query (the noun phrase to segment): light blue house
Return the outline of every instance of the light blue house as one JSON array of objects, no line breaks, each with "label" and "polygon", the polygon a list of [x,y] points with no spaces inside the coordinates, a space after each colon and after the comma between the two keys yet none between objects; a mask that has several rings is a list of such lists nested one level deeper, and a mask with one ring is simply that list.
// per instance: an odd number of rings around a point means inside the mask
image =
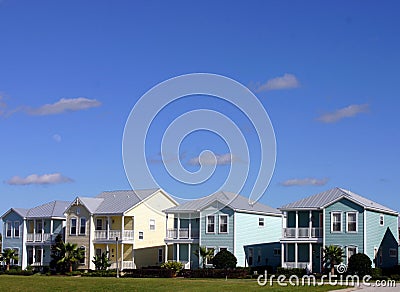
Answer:
[{"label": "light blue house", "polygon": [[173,259],[184,263],[186,268],[197,268],[202,266],[202,259],[195,256],[195,252],[201,246],[213,250],[215,254],[221,250],[226,249],[234,254],[238,261],[237,266],[259,266],[266,265],[277,266],[280,262],[280,251],[279,240],[281,235],[282,215],[280,211],[271,207],[262,204],[258,202],[252,205],[249,204],[248,198],[229,192],[219,192],[209,196],[188,202],[165,210],[168,225],[168,220],[174,220],[174,228],[166,230],[165,244],[173,246]]},{"label": "light blue house", "polygon": [[3,233],[3,250],[7,248],[11,248],[17,251],[19,259],[15,265],[20,265],[23,269],[30,265],[39,267],[48,266],[51,260],[50,254],[51,254],[50,248],[54,241],[55,237],[59,234],[63,235],[65,224],[65,217],[64,212],[71,202],[59,201],[54,201],[29,209],[19,209],[13,208],[6,212],[2,217],[3,224],[4,228]]},{"label": "light blue house", "polygon": [[335,245],[340,246],[344,249],[345,255],[344,263],[347,264],[349,258],[356,253],[363,253],[369,256],[375,267],[390,267],[398,263],[398,216],[397,212],[345,189],[339,188],[329,190],[283,206],[279,209],[284,213],[281,243],[281,266],[291,268],[297,267],[302,268],[308,267],[314,272],[321,272],[323,268],[322,253],[323,246]]}]

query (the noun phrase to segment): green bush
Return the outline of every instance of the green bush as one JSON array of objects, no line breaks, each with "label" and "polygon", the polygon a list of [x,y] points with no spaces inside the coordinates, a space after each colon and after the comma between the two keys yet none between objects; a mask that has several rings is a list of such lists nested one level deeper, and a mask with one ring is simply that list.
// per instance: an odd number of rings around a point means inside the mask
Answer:
[{"label": "green bush", "polygon": [[351,275],[357,275],[362,277],[366,275],[371,275],[372,263],[372,262],[368,256],[362,253],[358,253],[353,255],[352,255],[349,260],[347,272]]},{"label": "green bush", "polygon": [[173,261],[169,261],[171,262],[166,262],[161,265],[161,268],[164,269],[171,270],[175,272],[177,275],[183,268],[183,264],[179,262]]},{"label": "green bush", "polygon": [[382,276],[382,269],[378,268],[372,268],[371,270],[371,274],[370,274],[373,279],[375,279]]},{"label": "green bush", "polygon": [[230,252],[227,250],[222,250],[219,252],[213,257],[212,262],[213,266],[218,269],[233,269],[236,267],[237,261],[236,257]]},{"label": "green bush", "polygon": [[279,275],[285,275],[287,278],[293,275],[300,277],[304,276],[306,274],[306,270],[301,268],[286,268],[278,267],[276,273]]}]

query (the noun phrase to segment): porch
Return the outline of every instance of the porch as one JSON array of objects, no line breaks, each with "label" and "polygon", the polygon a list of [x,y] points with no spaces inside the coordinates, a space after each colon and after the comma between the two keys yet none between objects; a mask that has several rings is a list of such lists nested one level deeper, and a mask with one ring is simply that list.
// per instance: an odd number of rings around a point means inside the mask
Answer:
[{"label": "porch", "polygon": [[285,268],[301,268],[310,270],[312,272],[321,272],[322,268],[322,244],[317,243],[289,243],[281,243],[281,266]]}]

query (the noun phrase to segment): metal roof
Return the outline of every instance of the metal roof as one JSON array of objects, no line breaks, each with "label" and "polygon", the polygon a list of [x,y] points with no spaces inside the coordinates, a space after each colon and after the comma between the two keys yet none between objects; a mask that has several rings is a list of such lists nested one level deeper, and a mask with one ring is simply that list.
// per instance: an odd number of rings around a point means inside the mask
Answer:
[{"label": "metal roof", "polygon": [[293,209],[321,209],[342,198],[346,198],[368,209],[398,214],[399,213],[387,207],[375,202],[368,199],[357,194],[345,189],[336,187],[327,191],[313,195],[291,203],[285,205],[278,209],[284,210]]},{"label": "metal roof", "polygon": [[64,213],[66,209],[70,204],[70,202],[62,201],[53,201],[30,209],[29,209],[26,215],[27,218],[53,218],[51,217],[65,218]]},{"label": "metal roof", "polygon": [[26,215],[29,209],[19,208],[11,208],[5,212],[1,217],[2,218],[3,218],[9,214],[9,213],[13,211],[15,212],[23,218],[25,218]]},{"label": "metal roof", "polygon": [[249,204],[249,199],[240,195],[230,192],[221,191],[205,197],[193,200],[171,208],[164,211],[168,213],[198,212],[205,208],[211,204],[217,201],[222,203],[236,211],[240,211],[254,213],[282,214],[276,209],[258,202],[252,205]]}]

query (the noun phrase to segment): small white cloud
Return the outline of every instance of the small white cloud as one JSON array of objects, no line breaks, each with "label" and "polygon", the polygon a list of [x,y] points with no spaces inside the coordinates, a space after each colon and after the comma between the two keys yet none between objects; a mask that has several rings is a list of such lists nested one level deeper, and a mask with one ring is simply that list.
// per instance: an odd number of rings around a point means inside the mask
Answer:
[{"label": "small white cloud", "polygon": [[100,107],[101,103],[95,99],[90,99],[83,97],[76,98],[63,98],[56,102],[52,104],[46,104],[38,108],[34,109],[28,109],[27,112],[32,115],[49,115],[60,114],[69,111],[78,111],[96,107]]},{"label": "small white cloud", "polygon": [[298,179],[300,178],[296,178],[294,179],[290,179],[285,181],[281,183],[281,185],[286,186],[303,186],[308,185],[317,186],[321,186],[325,185],[328,181],[328,179],[326,178],[321,179],[313,178],[306,178]]},{"label": "small white cloud", "polygon": [[42,185],[57,184],[73,182],[74,181],[70,178],[66,177],[59,173],[55,173],[51,174],[46,174],[42,175],[32,174],[24,178],[18,177],[20,176],[15,176],[5,182],[6,183],[10,185],[30,185],[34,184],[38,185]]},{"label": "small white cloud", "polygon": [[189,160],[189,164],[194,165],[200,165],[200,160],[202,165],[215,165],[213,164],[220,165],[227,165],[236,162],[240,160],[239,158],[229,153],[218,155],[218,154],[214,156],[209,152],[208,152],[204,154],[204,155],[192,158]]},{"label": "small white cloud", "polygon": [[62,139],[61,135],[57,134],[54,134],[52,137],[54,141],[57,141],[55,142],[60,143]]},{"label": "small white cloud", "polygon": [[300,82],[298,80],[295,75],[286,73],[283,76],[277,77],[269,80],[263,84],[256,86],[258,87],[254,90],[257,92],[276,90],[288,89],[297,88],[300,86]]},{"label": "small white cloud", "polygon": [[326,123],[333,123],[345,118],[353,117],[359,114],[369,112],[369,104],[353,104],[355,105],[350,105],[344,108],[337,110],[336,111],[324,114],[317,118],[318,121]]}]

